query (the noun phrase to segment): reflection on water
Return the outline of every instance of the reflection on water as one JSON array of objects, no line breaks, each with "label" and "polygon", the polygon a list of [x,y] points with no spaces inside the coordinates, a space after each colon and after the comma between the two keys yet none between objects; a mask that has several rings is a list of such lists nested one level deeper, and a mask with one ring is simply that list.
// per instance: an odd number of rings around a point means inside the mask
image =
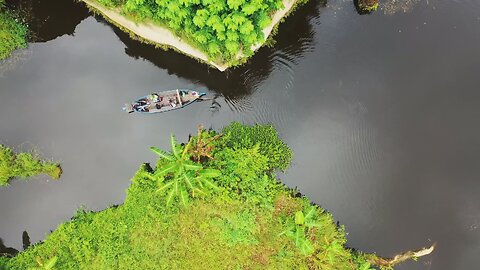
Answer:
[{"label": "reflection on water", "polygon": [[4,245],[3,240],[4,239],[0,238],[0,256],[4,256],[8,257],[15,256],[18,252],[19,251],[13,248],[9,247],[8,247]]},{"label": "reflection on water", "polygon": [[[263,48],[244,66],[222,73],[174,52],[165,52],[137,42],[100,19],[89,18],[79,23],[87,14],[83,5],[57,1],[31,2],[32,11],[39,9],[37,35],[47,42],[31,44],[22,60],[0,63],[0,70],[9,69],[0,80],[0,140],[15,148],[27,141],[42,150],[44,156],[60,161],[65,170],[61,181],[49,183],[45,176],[28,182],[14,180],[11,186],[0,189],[0,235],[3,239],[2,249],[18,249],[41,240],[60,223],[68,220],[82,204],[94,211],[123,201],[130,178],[141,163],[154,161],[154,155],[147,150],[150,145],[168,149],[168,138],[172,132],[182,140],[200,123],[217,129],[232,121],[273,123],[295,154],[292,166],[282,178],[283,182],[299,190],[333,213],[334,217],[346,226],[350,246],[388,256],[404,250],[438,242],[437,250],[430,257],[399,266],[397,270],[468,270],[477,268],[480,251],[480,182],[480,151],[480,109],[479,75],[480,63],[480,2],[472,0],[418,2],[410,12],[385,16],[384,12],[375,12],[368,16],[358,16],[351,0],[331,0],[325,9],[325,2],[312,2],[301,8],[283,24],[272,48]],[[207,88],[227,98],[227,105],[219,98],[222,107],[213,115],[209,110],[210,102],[201,102],[173,113],[154,115],[129,115],[121,111],[121,106],[126,102],[158,88],[180,87]],[[50,19],[45,16],[47,8],[54,12]],[[46,19],[50,25],[42,28],[40,23]],[[66,4],[65,10],[57,9]]]},{"label": "reflection on water", "polygon": [[30,32],[31,42],[44,42],[49,41],[66,34],[73,35],[76,27],[82,20],[89,16],[88,11],[84,4],[73,0],[6,0],[8,5],[19,12],[21,17],[27,24]]},{"label": "reflection on water", "polygon": [[22,236],[22,242],[23,250],[27,249],[31,244],[30,237],[27,231],[23,231]]},{"label": "reflection on water", "polygon": [[10,71],[14,70],[23,64],[28,62],[28,61],[31,57],[32,53],[30,49],[26,48],[27,49],[19,49],[12,52],[11,56],[5,59],[1,60],[0,61],[0,77],[1,79],[4,75],[4,74]]},{"label": "reflection on water", "polygon": [[428,4],[431,4],[431,2],[435,2],[435,0],[385,0],[381,5],[381,10],[383,10],[385,14],[392,15],[399,12],[411,12],[417,4],[418,4],[423,1],[424,2]]},{"label": "reflection on water", "polygon": [[204,64],[199,63],[195,60],[179,53],[157,49],[150,45],[144,44],[130,38],[129,35],[100,17],[96,17],[98,21],[109,25],[125,45],[125,53],[136,59],[144,59],[165,70],[169,73],[187,79],[193,83],[203,83],[207,88],[220,94],[230,101],[232,106],[240,111],[242,106],[236,99],[252,94],[256,90],[258,85],[264,81],[276,67],[289,69],[289,77],[293,80],[293,72],[292,67],[305,53],[313,50],[314,46],[313,41],[314,31],[311,24],[311,19],[319,17],[320,8],[325,6],[326,0],[314,0],[301,7],[280,26],[280,31],[275,37],[276,42],[274,47],[262,47],[248,63],[236,68],[230,69],[225,72],[221,72]]}]

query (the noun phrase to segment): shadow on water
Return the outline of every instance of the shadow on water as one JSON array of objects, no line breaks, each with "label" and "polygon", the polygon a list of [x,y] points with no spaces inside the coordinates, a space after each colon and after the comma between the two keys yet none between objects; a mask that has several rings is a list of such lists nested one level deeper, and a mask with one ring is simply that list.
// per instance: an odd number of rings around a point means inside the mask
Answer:
[{"label": "shadow on water", "polygon": [[8,257],[12,257],[16,255],[18,252],[19,251],[15,249],[10,247],[6,247],[3,242],[3,240],[4,239],[0,238],[0,256]]},{"label": "shadow on water", "polygon": [[27,231],[23,231],[22,236],[22,245],[24,250],[28,248],[31,244],[30,237]]},{"label": "shadow on water", "polygon": [[124,53],[136,59],[145,59],[162,69],[167,70],[169,74],[173,74],[186,79],[194,83],[200,83],[229,99],[240,98],[253,93],[259,84],[265,80],[275,68],[282,67],[290,70],[305,53],[313,50],[315,34],[311,20],[320,16],[320,8],[326,6],[326,0],[314,0],[302,6],[280,26],[281,30],[275,37],[276,43],[271,47],[262,47],[245,65],[222,72],[210,67],[180,53],[158,49],[151,45],[142,43],[129,37],[129,35],[99,16],[95,16],[98,21],[110,26],[126,47]]},{"label": "shadow on water", "polygon": [[[128,34],[108,22],[100,16],[94,16],[98,21],[111,27],[115,33],[126,46],[125,53],[136,59],[145,59],[162,69],[167,70],[169,74],[173,74],[186,79],[194,83],[200,83],[229,99],[240,98],[253,93],[257,87],[261,83],[277,68],[284,68],[293,73],[292,68],[305,53],[314,50],[314,31],[311,20],[320,16],[320,8],[326,6],[327,0],[314,0],[298,8],[293,15],[288,17],[280,26],[281,30],[275,37],[275,44],[271,47],[263,47],[245,64],[237,68],[233,68],[225,72],[221,72],[184,55],[173,51],[166,51],[130,38]],[[32,42],[47,42],[65,34],[73,35],[76,27],[82,20],[91,15],[84,4],[71,0],[23,0],[17,1],[7,0],[7,4],[13,9],[18,11],[29,27]]]},{"label": "shadow on water", "polygon": [[[19,251],[17,249],[10,247],[5,246],[1,237],[0,239],[0,256],[8,257],[12,257],[16,255]],[[27,231],[23,231],[22,236],[22,242],[23,250],[27,249],[31,244],[30,237]]]},{"label": "shadow on water", "polygon": [[29,29],[31,42],[45,42],[56,39],[58,37],[66,34],[73,35],[76,27],[81,21],[89,16],[89,12],[84,4],[71,0],[16,0],[6,0],[9,7],[19,12],[20,16],[26,23]]}]

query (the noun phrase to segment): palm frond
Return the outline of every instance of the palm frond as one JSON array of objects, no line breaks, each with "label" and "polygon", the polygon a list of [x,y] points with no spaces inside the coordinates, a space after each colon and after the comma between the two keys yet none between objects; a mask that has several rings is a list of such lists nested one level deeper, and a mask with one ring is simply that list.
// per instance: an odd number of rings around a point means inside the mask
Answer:
[{"label": "palm frond", "polygon": [[177,159],[181,159],[180,158],[177,148],[177,141],[174,135],[172,133],[171,138],[171,140],[170,140],[172,152],[173,156]]},{"label": "palm frond", "polygon": [[173,180],[172,182],[170,182],[159,187],[156,191],[157,192],[161,192],[167,189],[174,184]]},{"label": "palm frond", "polygon": [[44,265],[45,270],[52,270],[56,263],[58,259],[58,258],[59,257],[55,256],[52,258],[46,263]]},{"label": "palm frond", "polygon": [[170,161],[173,161],[173,159],[171,155],[171,154],[156,147],[150,147],[150,150],[162,158],[166,159]]},{"label": "palm frond", "polygon": [[208,194],[204,191],[198,188],[193,188],[192,191],[192,196],[195,197],[197,192],[198,194],[202,195],[204,195]]},{"label": "palm frond", "polygon": [[187,187],[193,190],[194,188],[194,187],[189,177],[185,174],[183,176],[184,180],[187,185]]},{"label": "palm frond", "polygon": [[202,183],[203,181],[206,185],[215,190],[219,190],[220,188],[218,186],[208,179],[204,178],[202,178]]},{"label": "palm frond", "polygon": [[186,154],[190,146],[191,146],[192,138],[190,138],[188,143],[185,146],[182,153],[182,157],[181,155],[182,160],[185,160],[186,158]]},{"label": "palm frond", "polygon": [[155,171],[154,176],[156,177],[163,176],[171,172],[175,171],[177,164],[175,163],[170,163],[166,165],[159,170]]},{"label": "palm frond", "polygon": [[167,196],[166,200],[166,204],[169,206],[170,206],[175,196],[175,190],[176,189],[172,188]]},{"label": "palm frond", "polygon": [[314,214],[315,214],[316,208],[315,206],[310,206],[308,210],[306,215],[305,216],[305,220],[309,220],[309,219],[313,218]]},{"label": "palm frond", "polygon": [[187,206],[188,202],[188,193],[184,187],[183,186],[180,190],[180,200],[184,206]]},{"label": "palm frond", "polygon": [[187,170],[190,170],[197,171],[203,168],[202,165],[196,164],[184,164],[184,168]]}]

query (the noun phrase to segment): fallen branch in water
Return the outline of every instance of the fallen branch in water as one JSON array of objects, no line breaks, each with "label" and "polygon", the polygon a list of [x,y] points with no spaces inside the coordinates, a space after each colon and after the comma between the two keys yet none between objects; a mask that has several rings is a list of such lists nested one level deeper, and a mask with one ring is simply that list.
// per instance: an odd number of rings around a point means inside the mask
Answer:
[{"label": "fallen branch in water", "polygon": [[415,260],[420,257],[428,255],[434,251],[436,244],[435,242],[433,245],[427,248],[423,248],[415,251],[408,251],[397,255],[392,258],[384,258],[380,257],[375,254],[367,254],[366,257],[367,260],[370,264],[375,265],[383,269],[392,269],[396,265],[400,263],[404,262],[410,259]]}]

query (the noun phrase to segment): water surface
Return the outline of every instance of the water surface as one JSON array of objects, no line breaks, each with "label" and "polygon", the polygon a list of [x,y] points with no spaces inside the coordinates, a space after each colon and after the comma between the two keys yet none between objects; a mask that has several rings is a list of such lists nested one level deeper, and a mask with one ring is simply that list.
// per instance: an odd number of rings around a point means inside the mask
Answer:
[{"label": "water surface", "polygon": [[[27,231],[32,243],[40,241],[61,222],[68,220],[79,207],[98,210],[123,202],[130,178],[143,162],[154,162],[155,156],[147,148],[154,145],[168,149],[170,132],[183,141],[199,124],[218,129],[234,120],[246,123],[273,123],[284,140],[294,149],[293,165],[280,179],[289,186],[295,187],[332,213],[348,232],[348,245],[360,250],[388,256],[397,252],[438,242],[438,249],[429,257],[400,266],[396,269],[466,270],[478,268],[480,249],[480,95],[478,89],[480,82],[480,4],[476,1],[404,1],[404,7],[362,16],[357,14],[351,1],[313,1],[301,8],[280,27],[276,45],[271,48],[262,48],[245,66],[222,73],[175,52],[165,52],[139,43],[98,17],[92,17],[82,5],[67,1],[22,1],[23,8],[28,11],[35,42],[0,65],[0,142],[19,150],[37,149],[45,157],[61,162],[65,172],[60,182],[41,176],[28,182],[14,181],[9,187],[0,189],[0,237],[6,246],[22,250],[22,232]],[[198,103],[172,113],[153,115],[127,114],[121,111],[122,104],[153,91],[178,87],[204,90],[210,95],[219,95],[220,108],[212,109],[209,102]]]}]

